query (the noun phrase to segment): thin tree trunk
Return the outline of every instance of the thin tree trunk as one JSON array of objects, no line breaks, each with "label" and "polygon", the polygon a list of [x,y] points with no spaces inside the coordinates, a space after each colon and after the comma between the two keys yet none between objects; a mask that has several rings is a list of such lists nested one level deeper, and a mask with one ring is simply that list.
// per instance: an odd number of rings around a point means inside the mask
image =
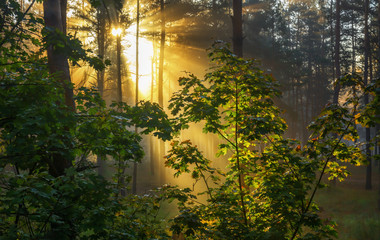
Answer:
[{"label": "thin tree trunk", "polygon": [[351,22],[351,33],[352,49],[352,73],[353,75],[356,71],[356,59],[355,42],[356,44],[355,37],[355,31],[354,20],[355,22],[354,15],[354,10],[352,10],[351,17],[352,17]]},{"label": "thin tree trunk", "polygon": [[[104,60],[105,48],[105,12],[103,6],[100,6],[97,11],[97,18],[98,22],[97,29],[98,50],[98,54],[99,58],[103,61]],[[99,93],[102,98],[104,97],[104,85],[105,71],[103,70],[99,70],[101,71],[97,71],[97,84]],[[105,172],[105,164],[101,156],[97,155],[98,174],[104,176]]]},{"label": "thin tree trunk", "polygon": [[[377,74],[377,78],[379,78],[380,80],[380,2],[378,2],[378,13],[377,17],[378,23],[378,55],[377,70],[378,68]],[[379,184],[378,195],[379,193],[378,202],[378,210],[380,210],[380,162],[378,167],[379,173]],[[379,151],[380,147],[377,139],[376,142],[376,154],[379,154]],[[378,135],[380,131],[380,124],[377,123],[376,126],[376,135]],[[380,116],[376,116],[379,118]]]},{"label": "thin tree trunk", "polygon": [[[106,32],[105,25],[105,13],[103,7],[104,6],[100,6],[98,10],[97,19],[98,17],[98,29],[97,33],[98,45],[98,54],[99,58],[103,61],[104,60],[105,50],[105,30]],[[106,71],[102,70],[97,72],[97,80],[98,90],[101,97],[105,96],[104,95],[104,82],[105,72]]]},{"label": "thin tree trunk", "polygon": [[163,107],[163,78],[164,58],[165,38],[166,37],[165,18],[165,14],[164,9],[165,7],[164,0],[160,0],[161,21],[161,32],[160,47],[159,66],[159,71],[158,90],[158,101],[160,106]]},{"label": "thin tree trunk", "polygon": [[335,62],[333,61],[334,55],[334,34],[333,17],[333,0],[331,0],[330,3],[330,36],[331,42],[330,40],[331,52],[331,61],[332,75],[332,79],[335,80]]},{"label": "thin tree trunk", "polygon": [[[368,74],[369,66],[368,66],[370,50],[369,47],[369,37],[368,26],[369,4],[369,0],[365,0],[365,14],[364,19],[365,23],[364,30],[364,78],[364,84],[367,85],[368,83]],[[368,164],[366,170],[366,180],[365,189],[369,190],[372,189],[372,166],[371,155],[370,144],[369,144],[371,136],[370,135],[370,128],[366,126],[365,136],[366,134],[366,153]],[[368,94],[365,94],[364,99],[364,105],[367,105],[369,102],[369,98]]]},{"label": "thin tree trunk", "polygon": [[243,43],[242,14],[242,0],[233,0],[233,14],[232,18],[233,36],[233,52],[239,57],[243,57]]},{"label": "thin tree trunk", "polygon": [[117,35],[116,37],[117,43],[117,102],[121,102],[123,101],[122,90],[121,71],[121,35]]},{"label": "thin tree trunk", "polygon": [[[155,37],[153,33],[153,54],[151,64],[151,96],[150,101],[153,105],[154,97],[154,71],[155,53]],[[152,176],[156,175],[155,174],[155,170],[154,151],[154,141],[153,136],[150,136],[149,139],[150,166],[150,171]]]},{"label": "thin tree trunk", "polygon": [[[341,0],[336,0],[336,11],[335,15],[336,19],[335,26],[335,37],[334,56],[335,72],[336,82],[334,86],[333,103],[334,104],[338,104],[339,102],[340,83],[336,80],[339,79],[341,74],[340,65],[340,36],[341,32],[340,21],[341,17],[340,4]],[[336,178],[334,178],[333,181],[333,185],[336,185]],[[339,136],[336,134],[333,135],[337,138]]]},{"label": "thin tree trunk", "polygon": [[[122,88],[122,83],[121,78],[122,80],[121,71],[121,34],[119,31],[116,36],[116,42],[117,64],[117,102],[121,103],[123,101]],[[120,176],[120,193],[121,197],[126,195],[126,191],[124,187],[125,183],[124,178],[124,176]],[[121,27],[120,22],[119,12],[117,12],[116,20],[117,22],[117,27],[119,28]],[[125,170],[124,166],[118,165],[123,169],[120,169],[122,175],[124,175]]]},{"label": "thin tree trunk", "polygon": [[[166,34],[166,30],[165,23],[166,25],[165,14],[165,5],[164,0],[160,0],[161,23],[161,32],[160,47],[159,68],[158,92],[158,99],[159,105],[163,108],[164,108],[163,101],[163,82],[164,60],[165,40]],[[161,140],[159,144],[160,146],[160,159],[162,159],[165,154],[165,143]],[[164,166],[160,166],[161,169],[162,167],[161,176],[161,183],[165,183],[165,170]]]},{"label": "thin tree trunk", "polygon": [[[135,98],[135,103],[136,107],[138,105],[139,97],[139,37],[140,11],[140,5],[139,0],[137,0],[137,7],[136,14],[137,12],[136,25],[136,79]],[[132,193],[135,194],[137,193],[137,164],[136,160],[133,164],[133,168],[132,187]],[[137,126],[135,126],[135,134],[139,133],[138,132]]]},{"label": "thin tree trunk", "polygon": [[[341,15],[340,8],[340,0],[336,0],[336,14],[335,33],[335,55],[334,57],[336,78],[339,78],[341,74],[340,65],[340,31],[341,33],[340,26],[340,13]],[[338,83],[334,86],[334,91],[333,102],[334,104],[338,104],[338,99],[339,97],[340,87]]]}]

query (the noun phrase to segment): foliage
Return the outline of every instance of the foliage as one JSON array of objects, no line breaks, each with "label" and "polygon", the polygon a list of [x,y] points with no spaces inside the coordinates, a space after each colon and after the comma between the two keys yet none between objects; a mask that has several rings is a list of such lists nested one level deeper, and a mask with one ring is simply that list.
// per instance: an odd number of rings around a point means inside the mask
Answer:
[{"label": "foliage", "polygon": [[[139,107],[110,108],[106,109],[98,94],[87,89],[81,89],[76,98],[78,113],[69,112],[59,103],[62,99],[62,88],[48,78],[37,81],[41,74],[33,73],[37,69],[27,71],[28,78],[19,77],[25,82],[17,85],[2,87],[0,108],[2,112],[1,125],[1,175],[2,189],[0,193],[1,213],[0,231],[4,239],[20,239],[51,238],[58,235],[63,239],[100,239],[118,235],[122,229],[108,227],[114,223],[124,226],[124,233],[135,234],[148,234],[152,228],[141,223],[136,229],[132,227],[125,228],[136,220],[123,218],[117,212],[124,211],[137,210],[131,201],[118,201],[118,189],[122,188],[121,181],[114,185],[106,181],[91,170],[95,166],[87,160],[92,153],[113,157],[118,168],[134,161],[139,161],[144,154],[139,143],[141,137],[126,128],[133,125],[145,127],[143,131],[147,133],[156,128],[161,128],[161,138],[169,138],[171,129],[160,108],[155,105],[142,103]],[[65,175],[55,178],[48,174],[48,170],[56,154],[67,154],[68,151],[76,160],[73,168],[67,170]],[[150,121],[144,122],[134,121],[142,111]],[[136,204],[152,204],[153,199],[146,198],[138,200]],[[144,230],[138,231],[138,227],[144,227]],[[73,127],[67,129],[68,124]]]},{"label": "foliage", "polygon": [[199,150],[188,141],[174,141],[167,157],[166,165],[176,170],[175,177],[185,173],[190,173],[195,182],[203,180],[207,190],[199,194],[207,194],[207,202],[199,202],[189,189],[182,190],[184,197],[178,198],[180,213],[173,221],[172,230],[177,233],[183,233],[190,239],[312,239],[331,238],[335,236],[334,223],[320,218],[318,213],[319,209],[313,200],[318,188],[323,186],[321,182],[323,176],[328,173],[331,178],[343,179],[349,174],[339,162],[348,162],[358,165],[364,160],[358,145],[343,143],[343,139],[353,140],[359,138],[353,124],[359,120],[358,115],[359,89],[352,89],[360,85],[357,78],[352,76],[353,85],[343,84],[348,77],[341,79],[341,84],[354,92],[344,105],[329,105],[310,126],[312,133],[309,141],[302,147],[297,140],[281,137],[287,125],[279,116],[280,111],[274,106],[272,99],[280,93],[275,89],[276,84],[272,77],[259,69],[256,61],[237,58],[222,44],[216,43],[209,55],[214,65],[211,72],[205,75],[204,81],[193,75],[179,79],[182,89],[172,97],[170,108],[177,121],[176,129],[188,128],[190,122],[204,122],[204,133],[217,133],[225,142],[219,145],[218,156],[227,155],[229,163],[226,174],[212,167],[211,160],[205,158]]},{"label": "foliage", "polygon": [[[177,201],[180,214],[172,220],[171,231],[184,234],[189,239],[317,239],[336,236],[332,223],[320,219],[317,205],[312,201],[324,174],[343,180],[348,173],[339,163],[343,161],[358,164],[363,160],[358,146],[345,144],[342,139],[353,140],[359,138],[353,125],[356,121],[365,126],[378,123],[378,83],[365,87],[356,75],[340,79],[342,85],[353,92],[344,106],[329,105],[309,128],[314,132],[311,138],[302,148],[298,141],[281,137],[287,127],[272,99],[280,95],[273,77],[261,71],[256,61],[237,58],[223,45],[215,44],[209,55],[215,65],[202,81],[193,75],[179,79],[182,90],[174,94],[170,104],[175,125],[157,104],[142,102],[133,107],[118,102],[107,107],[95,89],[79,88],[75,95],[76,111],[71,111],[64,103],[64,86],[48,73],[43,52],[49,44],[66,53],[73,64],[83,59],[99,70],[105,66],[98,58],[89,56],[76,38],[43,27],[41,19],[20,10],[20,5],[14,0],[1,1],[0,44],[0,233],[2,239],[147,239],[171,237],[158,215],[161,201]],[[164,140],[170,140],[173,132],[189,127],[192,122],[204,122],[204,132],[218,134],[225,142],[219,145],[218,155],[230,159],[226,173],[215,168],[190,141],[174,140],[165,165],[175,169],[177,178],[184,173],[190,173],[195,182],[203,181],[207,189],[202,194],[208,198],[204,203],[199,200],[192,189],[168,186],[144,196],[120,196],[120,192],[128,186],[129,178],[123,172],[129,164],[141,160],[144,153],[140,144],[141,136],[130,129],[136,126],[142,135],[150,133]],[[94,172],[95,164],[90,160],[96,154],[114,164],[116,171],[114,182],[106,180]],[[72,167],[66,169],[65,174],[58,176],[51,174],[56,158],[73,159]],[[361,92],[373,94],[375,99],[363,109],[358,107]],[[41,29],[42,39],[34,34]]]},{"label": "foliage", "polygon": [[[141,136],[130,130],[132,126],[139,127],[144,134],[152,133],[162,139],[170,139],[172,130],[169,119],[157,104],[142,102],[137,106],[131,107],[123,103],[114,104],[107,108],[95,89],[80,88],[75,95],[76,111],[71,111],[64,103],[64,89],[61,83],[48,73],[46,59],[43,55],[44,46],[52,44],[69,54],[74,63],[80,59],[88,61],[96,68],[104,67],[98,58],[87,58],[87,52],[83,50],[78,40],[65,36],[59,32],[45,34],[49,29],[42,28],[42,19],[35,19],[32,14],[27,19],[16,1],[10,0],[4,3],[1,30],[1,37],[0,78],[0,160],[0,239],[139,239],[147,237],[153,238],[166,235],[160,221],[150,216],[157,211],[159,197],[144,197],[130,196],[124,199],[118,194],[129,182],[120,171],[131,162],[140,161],[144,153],[140,144]],[[115,165],[117,170],[116,182],[108,181],[93,171],[96,166],[90,160],[93,155],[101,155]],[[66,169],[65,174],[53,177],[50,173],[58,156],[73,160],[73,167]],[[42,29],[43,43],[30,32]],[[19,30],[22,22],[23,31]]]},{"label": "foliage", "polygon": [[[167,117],[157,105],[149,103],[141,103],[136,107],[130,107],[124,104],[114,105],[116,108],[107,108],[97,93],[89,89],[81,89],[76,96],[77,113],[72,113],[59,104],[62,100],[62,87],[48,76],[44,68],[40,74],[35,68],[24,72],[29,76],[18,76],[21,82],[4,77],[4,80],[13,80],[13,85],[1,88],[1,101],[0,108],[2,112],[1,125],[1,179],[2,189],[0,193],[1,214],[0,231],[4,239],[20,239],[51,238],[58,235],[63,239],[99,239],[103,237],[108,239],[121,233],[128,234],[130,239],[133,233],[137,239],[142,234],[148,234],[151,229],[154,235],[157,231],[143,222],[135,228],[128,225],[136,222],[135,218],[129,219],[118,213],[122,211],[145,212],[146,208],[139,209],[131,203],[157,206],[153,198],[119,200],[119,189],[124,188],[121,183],[128,184],[128,179],[121,181],[122,172],[118,172],[116,184],[111,184],[90,170],[96,166],[88,160],[91,155],[96,154],[114,158],[117,169],[125,168],[130,162],[138,161],[144,156],[139,142],[142,138],[127,128],[135,125],[143,128],[142,132],[147,133],[160,128],[159,138],[170,139],[171,129]],[[56,154],[67,154],[68,151],[75,159],[73,168],[67,169],[65,175],[55,178],[47,173]],[[137,120],[142,112],[148,121]],[[42,76],[46,74],[46,79],[38,80]],[[69,130],[66,126],[71,126]]]}]

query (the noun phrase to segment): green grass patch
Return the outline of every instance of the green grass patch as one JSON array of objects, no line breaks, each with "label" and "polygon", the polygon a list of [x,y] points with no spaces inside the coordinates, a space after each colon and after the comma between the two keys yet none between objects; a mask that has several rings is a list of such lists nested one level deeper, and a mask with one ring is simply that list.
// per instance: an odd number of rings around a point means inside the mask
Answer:
[{"label": "green grass patch", "polygon": [[380,213],[377,207],[377,201],[378,195],[376,190],[369,191],[357,189],[338,187],[329,187],[329,188],[321,190],[317,193],[316,202],[320,205],[322,217],[334,220],[338,226],[339,239],[350,240],[380,240]]}]

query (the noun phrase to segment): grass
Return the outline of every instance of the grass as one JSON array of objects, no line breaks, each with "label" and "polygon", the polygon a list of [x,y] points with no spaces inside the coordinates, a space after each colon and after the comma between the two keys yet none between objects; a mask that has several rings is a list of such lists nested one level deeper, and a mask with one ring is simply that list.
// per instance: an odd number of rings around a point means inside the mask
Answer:
[{"label": "grass", "polygon": [[339,239],[348,240],[380,240],[380,212],[377,206],[377,201],[379,196],[377,190],[371,190],[371,191],[360,189],[355,189],[346,185],[343,186],[330,187],[326,189],[320,190],[317,192],[316,201],[321,208],[321,216],[333,220],[337,223],[338,227],[337,227]]}]

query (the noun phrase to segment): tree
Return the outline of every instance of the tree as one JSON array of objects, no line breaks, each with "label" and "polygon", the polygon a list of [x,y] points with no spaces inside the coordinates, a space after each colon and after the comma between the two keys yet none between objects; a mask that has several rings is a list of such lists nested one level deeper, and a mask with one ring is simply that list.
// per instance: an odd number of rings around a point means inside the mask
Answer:
[{"label": "tree", "polygon": [[[196,198],[191,189],[173,189],[172,195],[178,196],[180,213],[174,220],[172,230],[176,233],[181,233],[194,238],[233,239],[241,238],[250,239],[283,239],[331,237],[335,235],[332,224],[321,220],[317,214],[318,208],[313,199],[325,173],[329,173],[329,178],[344,179],[347,174],[345,167],[337,164],[344,161],[357,164],[363,159],[358,146],[348,146],[342,142],[342,138],[358,138],[356,131],[352,126],[355,119],[350,108],[346,106],[332,105],[326,108],[310,127],[313,134],[305,146],[301,147],[299,141],[282,138],[286,125],[284,120],[278,116],[279,110],[274,105],[272,99],[280,93],[275,89],[276,83],[271,76],[263,73],[254,60],[238,58],[222,45],[216,44],[209,55],[215,65],[203,80],[191,75],[180,79],[181,90],[174,94],[169,107],[178,121],[176,128],[188,128],[190,122],[204,122],[203,132],[217,134],[225,141],[219,145],[218,157],[228,153],[229,166],[226,174],[212,166],[211,160],[207,159],[190,140],[174,141],[167,157],[166,165],[174,169],[177,177],[185,173],[190,173],[195,182],[202,181],[206,190],[200,195],[207,195],[207,204],[198,204]],[[349,103],[357,104],[357,94],[349,99]],[[348,83],[356,82],[347,80],[341,85],[352,87]],[[261,151],[257,148],[261,144],[265,145]],[[338,139],[331,135],[340,135]],[[338,162],[332,161],[335,156]]]}]

